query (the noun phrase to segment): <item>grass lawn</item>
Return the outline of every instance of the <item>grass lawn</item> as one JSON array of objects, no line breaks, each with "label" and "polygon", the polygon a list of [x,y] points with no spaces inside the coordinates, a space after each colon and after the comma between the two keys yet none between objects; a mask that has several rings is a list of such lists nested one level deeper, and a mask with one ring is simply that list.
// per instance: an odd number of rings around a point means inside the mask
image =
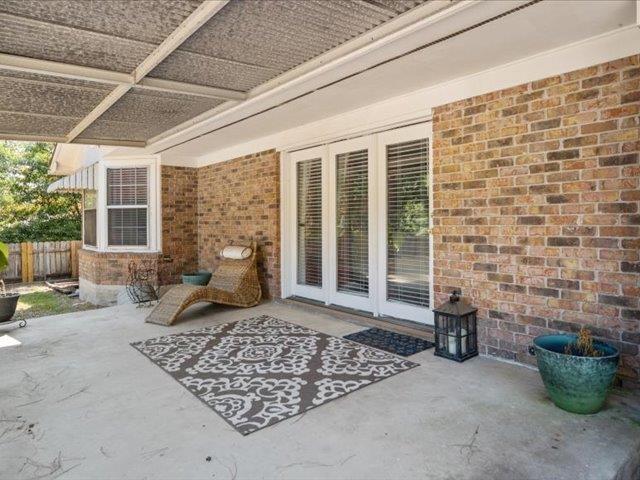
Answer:
[{"label": "grass lawn", "polygon": [[35,291],[26,292],[21,294],[13,320],[19,320],[86,310],[97,309],[96,305],[74,298],[67,297],[66,295],[53,291],[45,287],[46,288],[34,288]]}]

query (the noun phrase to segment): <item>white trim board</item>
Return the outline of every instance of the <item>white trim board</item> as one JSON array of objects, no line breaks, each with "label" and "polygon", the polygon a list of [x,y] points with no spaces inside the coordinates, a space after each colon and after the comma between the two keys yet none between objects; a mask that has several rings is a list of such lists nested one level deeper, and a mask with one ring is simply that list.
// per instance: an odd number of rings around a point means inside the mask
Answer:
[{"label": "white trim board", "polygon": [[433,107],[497,90],[506,88],[640,53],[640,29],[633,25],[571,44],[427,88],[415,91],[321,120],[228,147],[208,152],[199,157],[186,158],[182,156],[173,156],[170,151],[162,153],[162,163],[166,165],[200,167],[228,160],[249,154],[270,149],[289,150],[326,142],[360,132],[365,132],[388,125],[399,125],[428,119]]}]

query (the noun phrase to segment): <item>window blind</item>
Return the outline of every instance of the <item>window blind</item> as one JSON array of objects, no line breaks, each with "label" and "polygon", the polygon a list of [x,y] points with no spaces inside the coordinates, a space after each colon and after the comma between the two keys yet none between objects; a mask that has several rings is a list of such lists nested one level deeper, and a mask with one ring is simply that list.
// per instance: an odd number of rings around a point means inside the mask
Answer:
[{"label": "window blind", "polygon": [[147,205],[148,176],[148,170],[145,166],[140,168],[129,168],[107,169],[107,205]]},{"label": "window blind", "polygon": [[120,246],[143,246],[147,244],[147,208],[129,208],[127,209],[115,208],[108,210],[108,237],[109,245]]},{"label": "window blind", "polygon": [[108,245],[113,246],[147,246],[148,204],[148,168],[143,167],[127,168],[107,169]]},{"label": "window blind", "polygon": [[297,284],[322,287],[322,163],[320,158],[297,162]]},{"label": "window blind", "polygon": [[386,149],[387,161],[387,233],[388,237],[387,248],[387,300],[425,307],[429,307],[429,202],[428,179],[429,164],[427,139],[422,139],[389,145]]},{"label": "window blind", "polygon": [[369,290],[369,280],[368,223],[368,151],[365,149],[336,155],[337,178],[336,183],[336,216],[337,238],[336,250],[337,262],[337,290],[367,297]]}]

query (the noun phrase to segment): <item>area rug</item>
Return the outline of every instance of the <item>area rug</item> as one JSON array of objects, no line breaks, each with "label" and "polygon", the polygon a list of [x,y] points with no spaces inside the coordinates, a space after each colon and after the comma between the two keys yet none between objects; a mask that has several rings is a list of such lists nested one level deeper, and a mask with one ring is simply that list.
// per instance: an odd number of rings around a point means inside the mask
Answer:
[{"label": "area rug", "polygon": [[434,343],[420,338],[376,328],[371,328],[366,330],[344,336],[344,338],[380,349],[388,352],[406,357],[430,348],[434,346]]},{"label": "area rug", "polygon": [[341,338],[331,336],[269,316],[260,316],[254,318],[151,339],[130,344],[163,369],[242,434],[246,435],[319,406],[369,385],[417,366],[417,364],[374,348]]}]

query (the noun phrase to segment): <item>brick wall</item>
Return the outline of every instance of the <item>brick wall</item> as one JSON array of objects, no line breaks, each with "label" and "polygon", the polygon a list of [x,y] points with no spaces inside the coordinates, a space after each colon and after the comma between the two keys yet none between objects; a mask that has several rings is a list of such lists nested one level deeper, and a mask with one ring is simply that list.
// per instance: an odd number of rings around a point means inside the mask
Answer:
[{"label": "brick wall", "polygon": [[128,265],[131,260],[139,262],[146,260],[156,264],[159,255],[155,253],[142,253],[124,252],[120,253],[106,252],[97,252],[85,249],[78,250],[79,268],[79,277],[92,283],[98,285],[126,285],[126,281],[128,276]]},{"label": "brick wall", "polygon": [[181,283],[181,273],[198,270],[198,235],[197,220],[198,198],[198,174],[196,168],[166,166],[162,166],[161,170],[162,200],[162,251],[164,260],[161,264],[161,283],[166,284]]},{"label": "brick wall", "polygon": [[456,286],[479,307],[483,353],[529,363],[534,360],[525,353],[534,336],[557,331],[574,331],[587,324],[594,333],[618,347],[622,353],[620,376],[634,384],[640,377],[640,304],[640,216],[639,163],[640,59],[638,55],[441,106],[434,110],[434,162],[435,286],[439,302]]},{"label": "brick wall", "polygon": [[280,268],[279,251],[280,245],[279,156],[274,149],[211,165],[198,169],[198,255],[200,268],[214,269],[219,260],[218,253],[223,247],[232,243],[245,243],[254,238],[258,244],[258,264],[259,274],[265,298],[276,298],[280,296]]}]

